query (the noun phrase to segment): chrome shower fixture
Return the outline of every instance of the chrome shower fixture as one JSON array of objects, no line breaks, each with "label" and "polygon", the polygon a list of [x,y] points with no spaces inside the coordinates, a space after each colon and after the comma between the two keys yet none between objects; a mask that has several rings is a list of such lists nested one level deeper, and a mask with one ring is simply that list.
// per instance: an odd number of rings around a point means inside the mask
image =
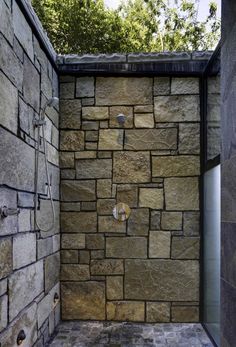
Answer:
[{"label": "chrome shower fixture", "polygon": [[40,114],[39,118],[35,118],[33,121],[34,126],[36,127],[41,126],[45,124],[45,114],[47,107],[54,107],[59,104],[59,99],[57,97],[53,97],[46,101],[46,102]]},{"label": "chrome shower fixture", "polygon": [[117,117],[116,117],[119,124],[120,125],[122,125],[120,126],[124,125],[126,118],[125,120],[125,115],[121,113],[122,114],[118,114]]}]

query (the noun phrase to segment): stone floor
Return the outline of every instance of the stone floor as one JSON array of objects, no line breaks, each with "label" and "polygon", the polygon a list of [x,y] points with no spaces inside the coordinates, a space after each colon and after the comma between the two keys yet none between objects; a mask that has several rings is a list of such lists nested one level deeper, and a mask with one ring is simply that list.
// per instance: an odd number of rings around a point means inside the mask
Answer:
[{"label": "stone floor", "polygon": [[200,324],[148,324],[126,323],[102,322],[62,322],[59,326],[55,338],[48,346],[53,347],[130,347],[140,346],[145,347],[214,347]]}]

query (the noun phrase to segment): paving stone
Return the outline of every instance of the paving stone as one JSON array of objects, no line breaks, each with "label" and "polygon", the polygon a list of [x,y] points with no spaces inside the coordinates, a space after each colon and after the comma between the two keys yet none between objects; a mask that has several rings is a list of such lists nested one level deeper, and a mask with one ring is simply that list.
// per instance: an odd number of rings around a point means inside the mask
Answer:
[{"label": "paving stone", "polygon": [[145,303],[132,301],[133,302],[125,301],[120,301],[116,302],[108,302],[107,305],[107,319],[117,321],[115,320],[122,321],[144,321],[144,314],[145,308],[144,304]]},{"label": "paving stone", "polygon": [[147,239],[143,237],[108,237],[110,238],[106,238],[106,256],[109,258],[147,258]]},{"label": "paving stone", "polygon": [[92,233],[97,231],[97,213],[95,212],[61,212],[61,231],[65,233]]},{"label": "paving stone", "polygon": [[171,235],[171,233],[167,231],[150,231],[149,238],[149,257],[152,258],[162,258],[162,259],[166,258],[170,258]]},{"label": "paving stone", "polygon": [[147,322],[157,322],[162,323],[169,322],[170,320],[170,303],[160,302],[147,302],[147,308],[146,306],[147,314]]}]

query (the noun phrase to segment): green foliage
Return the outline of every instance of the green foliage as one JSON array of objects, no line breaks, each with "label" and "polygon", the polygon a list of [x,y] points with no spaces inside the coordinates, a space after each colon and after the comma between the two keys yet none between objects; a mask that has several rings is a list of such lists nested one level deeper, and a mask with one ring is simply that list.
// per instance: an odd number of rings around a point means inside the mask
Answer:
[{"label": "green foliage", "polygon": [[57,52],[62,53],[96,53],[129,52],[174,51],[186,51],[210,49],[214,48],[219,39],[220,33],[220,22],[216,15],[217,5],[212,1],[209,6],[209,14],[204,22],[197,22],[197,7],[194,0],[128,0],[122,2],[117,10],[111,10],[106,8],[103,0],[32,0],[33,5]]}]

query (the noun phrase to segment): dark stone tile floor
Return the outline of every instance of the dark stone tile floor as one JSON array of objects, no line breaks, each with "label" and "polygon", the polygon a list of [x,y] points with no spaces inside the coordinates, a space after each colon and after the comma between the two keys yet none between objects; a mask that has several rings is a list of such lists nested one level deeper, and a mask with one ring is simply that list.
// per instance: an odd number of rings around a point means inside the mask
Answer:
[{"label": "dark stone tile floor", "polygon": [[63,322],[58,326],[55,337],[48,347],[133,347],[214,347],[200,324],[142,324],[134,323],[102,322],[90,322],[72,321],[70,322]]}]

